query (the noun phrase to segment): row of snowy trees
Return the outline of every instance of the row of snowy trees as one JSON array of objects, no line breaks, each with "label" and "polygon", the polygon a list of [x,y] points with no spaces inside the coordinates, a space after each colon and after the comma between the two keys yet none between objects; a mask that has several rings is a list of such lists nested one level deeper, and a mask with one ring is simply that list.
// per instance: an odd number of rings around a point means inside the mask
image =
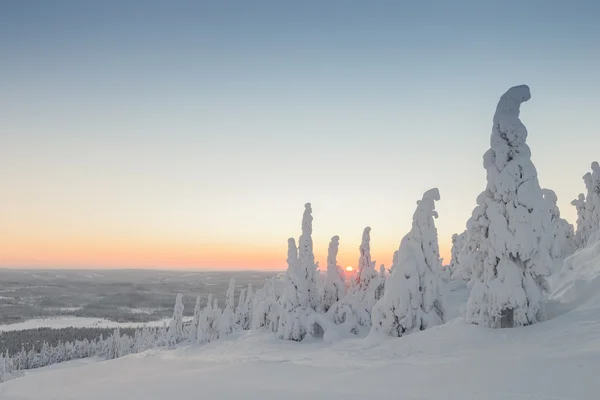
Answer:
[{"label": "row of snowy trees", "polygon": [[106,359],[112,359],[158,347],[168,345],[168,330],[165,326],[158,328],[143,327],[135,330],[134,337],[120,333],[120,329],[116,328],[112,334],[104,339],[101,335],[98,339],[92,340],[87,339],[61,342],[54,346],[44,342],[38,352],[33,348],[27,351],[23,346],[19,352],[10,355],[8,351],[4,354],[0,354],[0,382],[4,381],[9,374],[18,371],[38,368],[58,363],[82,358],[95,357]]}]

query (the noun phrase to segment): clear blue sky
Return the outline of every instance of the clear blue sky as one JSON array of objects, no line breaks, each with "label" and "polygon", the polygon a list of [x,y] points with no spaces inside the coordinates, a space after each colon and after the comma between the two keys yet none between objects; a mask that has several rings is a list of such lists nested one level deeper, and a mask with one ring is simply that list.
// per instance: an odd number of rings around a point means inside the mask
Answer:
[{"label": "clear blue sky", "polygon": [[529,84],[533,98],[522,107],[522,120],[529,130],[529,142],[542,186],[556,190],[563,215],[574,223],[574,211],[568,202],[585,189],[581,178],[593,160],[600,159],[600,134],[596,120],[600,104],[600,2],[596,1],[172,1],[5,1],[0,2],[0,188],[0,265],[49,266],[239,267],[272,268],[285,266],[286,238],[299,235],[304,202],[313,202],[315,247],[322,265],[329,238],[339,234],[341,263],[355,264],[363,226],[371,225],[374,259],[388,264],[403,235],[409,230],[416,200],[430,187],[440,188],[438,229],[443,254],[448,255],[451,233],[462,231],[486,179],[481,157],[488,147],[492,116],[499,96],[512,85]]}]

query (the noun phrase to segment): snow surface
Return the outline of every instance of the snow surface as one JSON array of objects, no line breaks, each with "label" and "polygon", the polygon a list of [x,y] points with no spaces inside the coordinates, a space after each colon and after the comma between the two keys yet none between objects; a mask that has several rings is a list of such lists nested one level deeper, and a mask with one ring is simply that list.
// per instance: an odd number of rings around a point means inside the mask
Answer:
[{"label": "snow surface", "polygon": [[[109,361],[79,360],[25,372],[24,376],[0,384],[0,400],[106,400],[148,400],[170,398],[174,393],[183,398],[250,399],[356,399],[373,398],[489,400],[586,400],[596,398],[600,385],[597,375],[600,368],[600,245],[596,243],[571,257],[559,280],[548,307],[551,320],[525,327],[509,329],[491,329],[468,324],[461,318],[456,318],[446,324],[400,338],[393,338],[371,335],[366,339],[354,338],[338,340],[332,343],[317,340],[298,342],[277,340],[272,333],[254,331],[235,334],[226,339],[202,345],[183,346],[173,350],[157,349]],[[464,305],[468,292],[461,281],[449,295],[449,309]]]}]

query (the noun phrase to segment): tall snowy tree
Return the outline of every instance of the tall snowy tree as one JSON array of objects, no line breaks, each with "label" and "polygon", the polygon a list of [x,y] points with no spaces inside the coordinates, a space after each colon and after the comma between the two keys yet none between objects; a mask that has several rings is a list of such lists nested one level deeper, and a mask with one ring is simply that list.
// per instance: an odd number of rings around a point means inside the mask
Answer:
[{"label": "tall snowy tree", "polygon": [[543,237],[543,199],[535,168],[531,160],[531,151],[526,143],[527,129],[519,119],[520,105],[531,98],[529,87],[523,85],[511,88],[501,97],[494,116],[491,138],[491,148],[485,153],[483,163],[487,173],[487,188],[477,197],[477,206],[467,224],[468,240],[460,259],[472,273],[472,290],[467,306],[467,320],[473,323],[493,327],[508,327],[528,325],[540,320],[542,293],[547,287],[546,278],[549,274],[551,261],[545,248],[547,239]]},{"label": "tall snowy tree", "polygon": [[413,216],[412,230],[402,239],[398,252],[397,264],[393,271],[391,276],[387,279],[383,296],[375,305],[372,312],[372,331],[398,337],[444,323],[444,303],[437,275],[434,271],[441,268],[437,231],[433,219],[438,217],[435,208],[435,201],[440,199],[438,189],[431,189],[424,194],[422,200],[417,202],[417,208]]},{"label": "tall snowy tree", "polygon": [[337,257],[339,246],[339,236],[333,236],[329,245],[327,261],[327,273],[324,291],[323,302],[323,309],[325,312],[335,303],[343,297],[345,290],[344,270],[337,264]]},{"label": "tall snowy tree", "polygon": [[169,328],[167,333],[169,345],[174,345],[183,339],[183,315],[184,307],[182,299],[182,294],[177,294],[173,317],[170,323]]},{"label": "tall snowy tree", "polygon": [[317,269],[314,260],[312,237],[312,211],[310,203],[306,203],[302,223],[302,234],[299,241],[299,248],[297,249],[293,238],[288,239],[288,267],[284,281],[284,291],[281,302],[282,310],[277,333],[279,338],[299,341],[303,339],[307,333],[312,333],[313,327],[309,325],[309,316],[315,312],[319,306],[319,296],[316,279],[316,273]]},{"label": "tall snowy tree", "polygon": [[371,260],[370,245],[370,234],[371,228],[367,226],[363,231],[361,244],[359,248],[360,255],[358,265],[358,271],[356,279],[356,284],[353,289],[354,290],[360,292],[365,292],[369,286],[372,279],[376,278],[377,274],[375,267],[376,262]]},{"label": "tall snowy tree", "polygon": [[288,239],[288,255],[287,260],[288,268],[284,280],[284,292],[281,300],[282,306],[282,310],[277,331],[279,338],[299,341],[303,339],[307,332],[306,321],[311,308],[310,304],[308,286],[308,277],[300,264],[298,257],[298,252],[294,238]]}]

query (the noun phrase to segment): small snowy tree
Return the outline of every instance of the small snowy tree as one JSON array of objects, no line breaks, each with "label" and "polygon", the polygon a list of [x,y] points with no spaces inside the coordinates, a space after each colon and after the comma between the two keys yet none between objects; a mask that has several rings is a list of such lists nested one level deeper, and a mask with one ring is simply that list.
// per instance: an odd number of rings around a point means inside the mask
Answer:
[{"label": "small snowy tree", "polygon": [[173,317],[169,325],[168,334],[168,342],[171,347],[183,339],[183,315],[184,307],[182,299],[182,294],[177,294]]},{"label": "small snowy tree", "polygon": [[0,383],[4,382],[5,381],[7,377],[6,364],[4,356],[0,351]]},{"label": "small snowy tree", "polygon": [[323,302],[323,309],[325,312],[335,303],[343,297],[345,290],[345,286],[344,273],[341,267],[337,263],[337,257],[339,246],[339,236],[333,236],[329,245],[327,261],[327,273],[324,291]]},{"label": "small snowy tree", "polygon": [[381,292],[379,275],[375,269],[375,262],[371,260],[370,247],[370,227],[366,227],[363,232],[361,243],[359,247],[359,266],[356,278],[348,290],[348,294],[339,301],[331,306],[327,314],[334,324],[341,326],[350,333],[358,335],[368,332],[371,327],[371,310],[377,301],[377,297]]},{"label": "small snowy tree", "polygon": [[577,216],[577,220],[576,222],[577,226],[576,233],[574,239],[574,245],[576,249],[580,249],[586,246],[587,241],[584,233],[586,224],[585,221],[585,213],[586,205],[584,193],[580,193],[577,199],[572,200],[570,204],[576,207]]},{"label": "small snowy tree", "polygon": [[422,200],[417,202],[417,208],[413,216],[412,230],[402,239],[398,252],[397,264],[392,273],[386,282],[384,295],[375,305],[372,312],[372,331],[398,337],[444,323],[444,304],[439,285],[438,277],[434,271],[441,268],[437,231],[433,219],[438,217],[435,208],[435,201],[440,199],[438,189],[431,189],[424,194]]},{"label": "small snowy tree", "polygon": [[246,293],[245,306],[244,310],[245,312],[245,318],[241,328],[244,330],[250,330],[252,326],[253,308],[254,297],[253,288],[251,283],[249,283]]},{"label": "small snowy tree", "polygon": [[260,330],[274,332],[278,331],[280,317],[282,313],[281,300],[283,293],[284,282],[274,277],[267,280],[262,288],[256,291],[252,298],[251,304],[252,308],[251,327],[255,330]]},{"label": "small snowy tree", "polygon": [[201,305],[201,301],[200,296],[197,296],[195,305],[193,318],[189,327],[188,335],[188,339],[193,342],[197,341],[198,328],[202,311]]},{"label": "small snowy tree", "polygon": [[241,330],[246,330],[243,328],[244,322],[247,318],[248,314],[246,307],[246,289],[241,289],[235,314],[236,326],[238,328]]},{"label": "small snowy tree", "polygon": [[463,280],[467,281],[470,279],[471,273],[468,269],[464,268],[464,264],[460,264],[459,256],[462,250],[465,246],[468,238],[466,230],[462,234],[453,234],[452,239],[451,258],[449,266],[451,273],[451,280]]},{"label": "small snowy tree", "polygon": [[577,230],[575,236],[575,245],[577,249],[587,246],[589,240],[600,228],[600,166],[597,161],[591,164],[592,172],[586,173],[583,178],[586,188],[586,195],[580,194],[578,198],[570,203],[576,207],[578,216],[577,223]]},{"label": "small snowy tree", "polygon": [[549,274],[551,261],[545,247],[546,240],[543,229],[543,199],[535,168],[531,160],[531,152],[526,142],[527,130],[519,119],[520,105],[531,98],[529,87],[524,85],[511,88],[500,99],[493,120],[491,147],[484,155],[484,167],[487,172],[487,188],[477,197],[477,206],[467,224],[468,238],[464,251],[460,255],[460,260],[472,273],[472,290],[467,306],[467,320],[473,323],[493,327],[508,327],[528,325],[539,320],[543,290],[547,288],[546,278]]},{"label": "small snowy tree", "polygon": [[220,337],[226,336],[230,334],[234,331],[236,320],[234,301],[235,283],[234,278],[231,278],[228,289],[226,295],[225,308],[224,308],[220,318]]},{"label": "small snowy tree", "polygon": [[213,335],[212,331],[213,319],[212,321],[213,313],[212,308],[213,304],[212,297],[212,292],[208,296],[206,305],[202,311],[199,320],[197,334],[197,342],[202,343],[209,342]]},{"label": "small snowy tree", "polygon": [[564,219],[560,217],[560,211],[557,204],[557,197],[554,191],[547,189],[542,189],[544,205],[544,215],[543,226],[550,256],[552,259],[558,261],[554,264],[561,264],[564,259],[575,251],[574,246],[574,231],[573,226]]}]

